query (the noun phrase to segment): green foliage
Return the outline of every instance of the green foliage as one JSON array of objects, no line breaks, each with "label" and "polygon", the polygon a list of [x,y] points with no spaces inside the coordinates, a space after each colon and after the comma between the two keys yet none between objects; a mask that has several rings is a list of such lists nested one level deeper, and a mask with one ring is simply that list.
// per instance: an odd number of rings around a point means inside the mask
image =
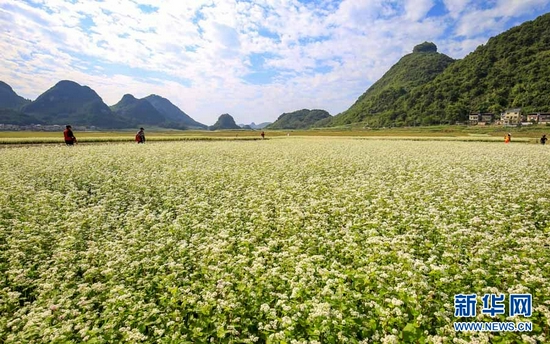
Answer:
[{"label": "green foliage", "polygon": [[310,127],[312,128],[322,128],[328,126],[331,122],[333,118],[332,116],[328,117],[327,117],[316,122]]},{"label": "green foliage", "polygon": [[33,117],[11,109],[0,109],[0,124],[23,125],[38,124],[42,122]]},{"label": "green foliage", "polygon": [[303,109],[290,113],[284,113],[273,123],[266,128],[271,129],[308,129],[317,126],[321,126],[316,124],[331,117],[327,111],[315,109],[311,110],[307,109]]},{"label": "green foliage", "polygon": [[374,126],[402,125],[451,123],[467,120],[468,113],[482,111],[497,113],[507,108],[521,107],[524,112],[550,111],[550,82],[547,78],[550,74],[550,14],[546,14],[534,20],[513,28],[491,39],[463,59],[452,63],[451,59],[443,55],[432,52],[426,53],[431,43],[424,43],[415,47],[415,53],[405,56],[363,95],[357,101],[351,108],[334,118],[330,125],[334,126],[361,122]]},{"label": "green foliage", "polygon": [[214,125],[209,127],[210,130],[215,130],[234,129],[242,129],[235,122],[232,116],[228,114],[222,114]]},{"label": "green foliage", "polygon": [[434,43],[430,42],[425,42],[418,45],[413,48],[413,53],[426,52],[437,52],[437,47]]}]

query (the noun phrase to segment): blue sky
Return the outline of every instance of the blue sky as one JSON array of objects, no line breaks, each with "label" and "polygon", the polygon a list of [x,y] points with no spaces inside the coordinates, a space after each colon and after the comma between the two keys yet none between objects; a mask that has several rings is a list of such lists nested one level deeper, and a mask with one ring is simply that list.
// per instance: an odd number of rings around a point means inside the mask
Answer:
[{"label": "blue sky", "polygon": [[335,115],[349,108],[359,96],[405,54],[410,53],[415,45],[428,40],[436,43],[440,51],[454,58],[462,58],[491,37],[550,11],[550,0],[493,0],[487,1],[455,0],[260,0],[256,1],[204,0],[183,1],[178,0],[2,0],[0,6],[0,80],[7,82],[21,95],[33,99],[60,80],[67,79],[92,87],[108,105],[114,105],[126,92],[141,97],[156,94],[166,97],[195,119],[206,124],[213,124],[220,114],[229,113],[240,123],[274,121],[280,114],[304,108],[322,108]]}]

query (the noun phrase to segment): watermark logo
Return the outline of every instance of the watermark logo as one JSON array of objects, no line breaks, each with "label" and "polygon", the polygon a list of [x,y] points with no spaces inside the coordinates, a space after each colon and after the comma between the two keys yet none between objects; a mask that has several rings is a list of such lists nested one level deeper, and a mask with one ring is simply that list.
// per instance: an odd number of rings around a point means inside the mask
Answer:
[{"label": "watermark logo", "polygon": [[[517,323],[511,322],[455,322],[454,327],[455,331],[470,331],[493,332],[523,332],[532,331],[532,322],[521,322]],[[509,294],[508,313],[509,317],[519,316],[530,317],[532,314],[532,294]],[[454,298],[455,317],[470,318],[477,316],[477,294],[456,294]],[[481,313],[493,317],[505,314],[506,296],[503,294],[486,294],[481,298],[482,302]]]},{"label": "watermark logo", "polygon": [[533,326],[531,322],[521,322],[517,323],[511,322],[457,322],[453,323],[455,332],[465,332],[469,331],[476,332],[530,332],[533,330]]},{"label": "watermark logo", "polygon": [[505,299],[505,295],[501,295],[499,296],[495,294],[485,294],[482,299],[483,303],[482,314],[487,314],[493,317],[499,314],[505,314],[505,307],[504,303]]},{"label": "watermark logo", "polygon": [[530,317],[532,314],[532,294],[511,294],[509,304],[510,312],[510,316],[523,315],[521,316]]},{"label": "watermark logo", "polygon": [[475,294],[459,294],[455,296],[455,300],[454,304],[455,308],[455,317],[475,317],[476,313],[477,295]]}]

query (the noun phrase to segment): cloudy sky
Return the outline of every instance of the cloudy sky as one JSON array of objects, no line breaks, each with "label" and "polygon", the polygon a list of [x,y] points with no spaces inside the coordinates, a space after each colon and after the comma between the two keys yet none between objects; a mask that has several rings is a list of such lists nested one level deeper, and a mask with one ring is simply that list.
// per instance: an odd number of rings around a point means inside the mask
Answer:
[{"label": "cloudy sky", "polygon": [[213,124],[220,114],[229,113],[240,123],[274,121],[281,113],[306,108],[322,108],[334,115],[349,108],[364,91],[415,45],[429,40],[436,43],[440,51],[454,58],[462,58],[489,38],[511,27],[550,11],[550,0],[340,0],[263,0],[251,1],[219,0],[0,0],[0,79],[11,85],[18,94],[32,100],[60,80],[67,79],[92,87],[108,105],[114,105],[127,92],[140,98],[154,93],[166,97],[195,119],[206,124]]}]

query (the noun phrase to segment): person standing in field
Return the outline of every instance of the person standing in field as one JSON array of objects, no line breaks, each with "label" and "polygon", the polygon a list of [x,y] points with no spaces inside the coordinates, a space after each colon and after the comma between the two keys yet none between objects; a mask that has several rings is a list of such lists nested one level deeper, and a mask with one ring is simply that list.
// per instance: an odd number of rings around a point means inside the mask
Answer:
[{"label": "person standing in field", "polygon": [[135,137],[135,139],[138,144],[143,143],[141,144],[145,143],[145,139],[144,128],[140,128],[140,129],[137,133]]},{"label": "person standing in field", "polygon": [[265,138],[265,134],[263,130],[261,133],[262,140],[263,139]]},{"label": "person standing in field", "polygon": [[511,135],[509,132],[506,136],[505,134],[505,141],[503,142],[507,143],[511,142]]},{"label": "person standing in field", "polygon": [[76,138],[73,133],[71,125],[66,125],[66,128],[63,133],[64,135],[64,139],[67,146],[72,146],[77,142]]},{"label": "person standing in field", "polygon": [[541,140],[540,138],[540,142],[542,145],[546,145],[545,144],[547,140],[547,139],[546,135],[542,135]]}]

